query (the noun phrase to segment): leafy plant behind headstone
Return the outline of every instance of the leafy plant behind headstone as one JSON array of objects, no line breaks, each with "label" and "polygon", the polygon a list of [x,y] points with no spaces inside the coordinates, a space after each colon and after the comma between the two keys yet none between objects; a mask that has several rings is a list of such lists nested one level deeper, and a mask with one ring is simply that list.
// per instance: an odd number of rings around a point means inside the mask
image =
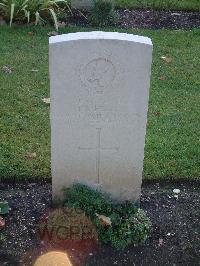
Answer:
[{"label": "leafy plant behind headstone", "polygon": [[43,24],[48,22],[53,21],[54,24],[56,29],[58,30],[58,20],[57,18],[63,8],[64,10],[65,8],[70,9],[69,5],[67,0],[43,0],[39,1],[31,0],[26,0],[22,1],[20,0],[10,1],[0,0],[0,12],[3,16],[6,21],[9,21],[10,25],[11,26],[13,22],[18,22],[23,23],[25,22],[30,23],[28,22],[33,22],[37,25],[38,24]]},{"label": "leafy plant behind headstone", "polygon": [[117,21],[117,15],[114,9],[114,6],[112,0],[94,0],[93,6],[90,12],[89,19],[91,24],[95,26],[101,26],[99,27],[115,24]]}]

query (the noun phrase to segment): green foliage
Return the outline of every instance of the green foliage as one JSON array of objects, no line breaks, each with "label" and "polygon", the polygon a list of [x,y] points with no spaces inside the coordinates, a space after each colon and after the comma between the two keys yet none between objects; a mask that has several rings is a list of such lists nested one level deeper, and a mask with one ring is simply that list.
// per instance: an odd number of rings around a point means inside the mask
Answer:
[{"label": "green foliage", "polygon": [[12,25],[13,21],[24,22],[26,21],[27,23],[31,22],[35,22],[36,25],[44,23],[51,20],[53,21],[56,29],[58,30],[57,14],[59,14],[62,7],[63,8],[64,8],[69,5],[67,4],[67,0],[0,0],[0,12],[6,20],[10,22],[10,26]]},{"label": "green foliage", "polygon": [[3,201],[5,202],[0,202],[0,215],[3,215],[8,213],[9,211],[9,205],[7,201]]},{"label": "green foliage", "polygon": [[[200,99],[199,94],[200,45],[200,29],[184,30],[144,30],[140,29],[124,30],[114,28],[106,30],[136,34],[150,37],[154,45],[148,118],[144,164],[144,180],[171,181],[198,180],[200,171],[198,139],[200,130],[200,124],[197,119],[200,115],[199,103]],[[27,180],[34,181],[51,180],[50,161],[50,130],[49,105],[44,103],[41,99],[49,97],[48,41],[48,32],[52,31],[52,27],[44,27],[26,26],[16,27],[0,26],[0,141],[0,182],[9,180],[17,182]],[[66,27],[60,29],[60,33],[87,31],[88,28]],[[169,64],[161,60],[161,56],[173,57],[173,61]],[[35,152],[37,156],[33,159],[27,158],[27,152]],[[12,69],[12,73],[8,74],[3,71],[3,66],[8,66]],[[165,76],[166,80],[159,80],[160,76]],[[28,32],[33,32],[33,36],[29,37]],[[38,72],[32,71],[37,68]]]},{"label": "green foliage", "polygon": [[116,23],[117,19],[117,15],[115,11],[114,12],[114,8],[112,0],[94,0],[93,6],[90,12],[90,16],[89,17],[90,23],[95,26],[100,26],[100,27],[108,25],[112,25],[112,24]]},{"label": "green foliage", "polygon": [[200,9],[200,4],[199,0],[178,0],[180,1],[174,0],[115,0],[116,6],[120,8],[126,8],[133,9],[131,8],[148,9],[167,10],[184,10],[199,11]]},{"label": "green foliage", "polygon": [[[151,223],[149,219],[146,215],[144,211],[138,208],[130,202],[120,203],[113,203],[111,199],[106,195],[104,195],[97,190],[93,190],[84,185],[78,184],[74,184],[71,188],[65,189],[65,205],[69,207],[79,208],[83,210],[90,218],[96,226],[98,232],[99,240],[106,244],[110,244],[114,247],[118,249],[122,249],[131,244],[137,244],[146,240],[150,232],[151,228]],[[97,214],[106,216],[106,217],[110,218],[112,222],[110,226],[103,224],[102,221],[98,218]]]}]

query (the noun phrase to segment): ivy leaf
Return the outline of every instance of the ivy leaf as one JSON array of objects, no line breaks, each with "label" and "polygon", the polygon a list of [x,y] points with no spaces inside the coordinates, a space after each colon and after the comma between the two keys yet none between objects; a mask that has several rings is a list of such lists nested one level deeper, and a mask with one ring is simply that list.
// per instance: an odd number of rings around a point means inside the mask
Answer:
[{"label": "ivy leaf", "polygon": [[0,202],[0,214],[2,214],[3,215],[8,213],[10,208],[9,209],[9,205],[7,201],[3,201],[5,202]]}]

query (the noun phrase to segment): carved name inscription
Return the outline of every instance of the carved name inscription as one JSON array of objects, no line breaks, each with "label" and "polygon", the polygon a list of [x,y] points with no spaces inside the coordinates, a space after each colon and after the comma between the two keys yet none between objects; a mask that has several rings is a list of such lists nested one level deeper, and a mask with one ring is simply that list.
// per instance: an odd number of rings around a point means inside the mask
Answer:
[{"label": "carved name inscription", "polygon": [[113,86],[113,82],[116,76],[116,69],[114,65],[110,60],[102,58],[98,58],[92,60],[85,65],[80,68],[79,72],[81,81],[83,85],[81,89],[80,96],[77,102],[77,114],[72,115],[68,115],[66,118],[67,123],[71,124],[79,121],[83,121],[87,124],[93,124],[98,127],[98,124],[118,123],[129,122],[131,123],[137,119],[137,114],[129,113],[121,111],[125,109],[116,104],[111,106],[107,98],[107,93],[111,86]]},{"label": "carved name inscription", "polygon": [[117,110],[114,110],[106,101],[107,94],[106,93],[111,87],[116,75],[116,69],[113,63],[109,60],[105,58],[97,58],[92,60],[85,65],[81,67],[80,73],[80,77],[83,84],[83,90],[82,97],[79,98],[78,108],[79,114],[79,119],[87,121],[93,123],[100,123],[98,122],[107,123],[114,122],[119,116]]}]

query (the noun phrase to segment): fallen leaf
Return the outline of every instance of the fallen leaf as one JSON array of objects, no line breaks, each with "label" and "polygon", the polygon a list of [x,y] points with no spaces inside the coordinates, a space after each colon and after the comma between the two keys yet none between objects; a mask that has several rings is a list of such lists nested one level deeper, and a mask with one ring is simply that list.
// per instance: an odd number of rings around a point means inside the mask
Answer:
[{"label": "fallen leaf", "polygon": [[166,79],[166,77],[165,76],[161,76],[160,75],[159,80],[163,80],[162,81]]},{"label": "fallen leaf", "polygon": [[111,226],[112,223],[110,218],[103,215],[100,215],[96,213],[96,215],[99,219],[104,225]]},{"label": "fallen leaf", "polygon": [[43,98],[42,101],[47,104],[50,104],[50,98]]},{"label": "fallen leaf", "polygon": [[165,241],[161,238],[160,237],[158,245],[159,247],[163,246],[164,242]]},{"label": "fallen leaf", "polygon": [[159,116],[162,114],[158,111],[159,112],[153,112],[154,115]]},{"label": "fallen leaf", "polygon": [[4,228],[5,226],[5,219],[4,218],[0,216],[0,229]]},{"label": "fallen leaf", "polygon": [[182,14],[175,12],[170,14],[173,16],[180,16]]},{"label": "fallen leaf", "polygon": [[30,159],[35,159],[36,157],[36,153],[34,152],[32,153],[28,152],[27,154],[26,152],[26,157]]},{"label": "fallen leaf", "polygon": [[161,56],[161,59],[167,63],[171,63],[173,59],[170,57],[165,56]]},{"label": "fallen leaf", "polygon": [[33,36],[33,32],[28,32],[29,37],[30,36]]},{"label": "fallen leaf", "polygon": [[58,32],[54,31],[53,31],[51,32],[50,32],[47,34],[49,37],[58,35]]},{"label": "fallen leaf", "polygon": [[4,73],[11,74],[13,72],[13,68],[9,66],[3,66],[2,69]]}]

